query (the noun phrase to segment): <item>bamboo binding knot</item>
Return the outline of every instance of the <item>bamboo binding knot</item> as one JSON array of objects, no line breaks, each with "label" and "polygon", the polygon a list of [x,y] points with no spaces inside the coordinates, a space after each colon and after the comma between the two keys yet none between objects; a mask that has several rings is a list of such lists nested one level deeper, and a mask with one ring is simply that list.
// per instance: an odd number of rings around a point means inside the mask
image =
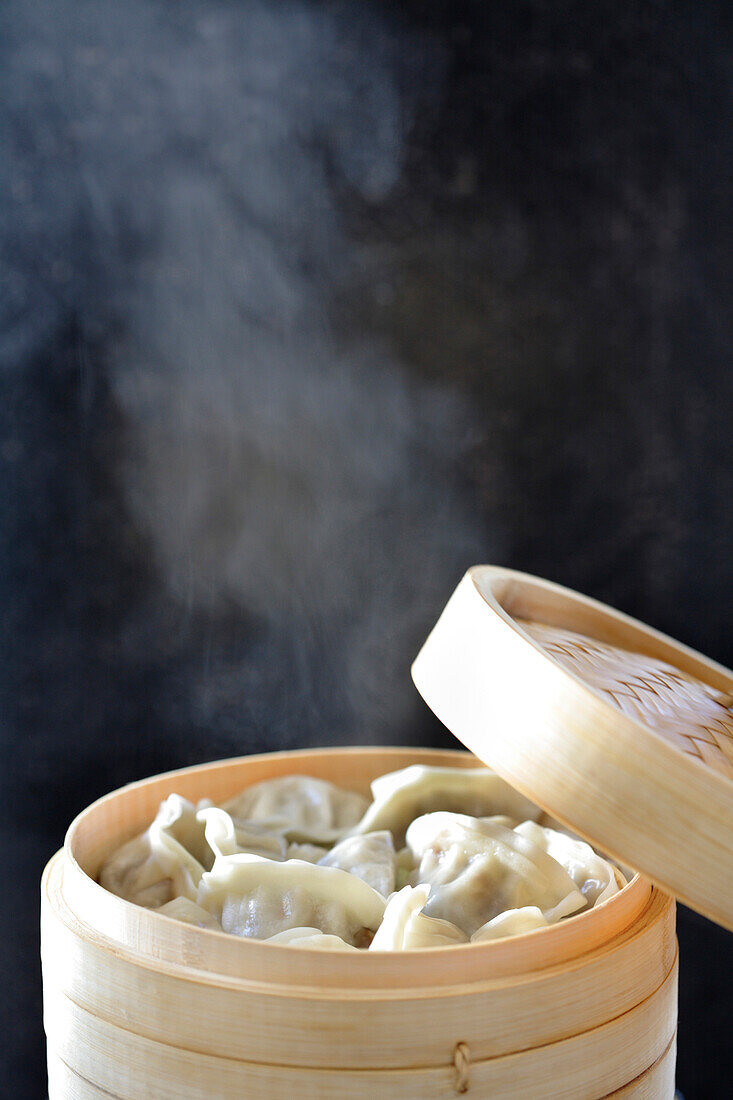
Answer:
[{"label": "bamboo binding knot", "polygon": [[458,1042],[455,1047],[453,1060],[456,1072],[455,1089],[456,1093],[465,1093],[469,1090],[470,1058],[470,1050],[468,1045],[464,1042]]}]

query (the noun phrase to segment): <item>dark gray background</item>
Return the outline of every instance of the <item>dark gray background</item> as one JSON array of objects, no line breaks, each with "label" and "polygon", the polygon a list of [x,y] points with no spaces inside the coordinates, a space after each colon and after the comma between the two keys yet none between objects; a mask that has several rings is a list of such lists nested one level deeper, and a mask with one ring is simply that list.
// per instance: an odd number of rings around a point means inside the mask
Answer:
[{"label": "dark gray background", "polygon": [[[0,607],[0,796],[11,824],[0,840],[5,871],[1,1076],[12,1096],[42,1096],[44,1085],[37,923],[39,875],[73,815],[102,792],[156,771],[251,750],[348,742],[450,744],[410,685],[409,662],[465,567],[488,560],[542,574],[617,605],[731,665],[731,494],[731,25],[728,5],[571,2],[386,4],[193,0],[6,0],[0,7]],[[731,1081],[731,936],[682,911],[679,1083],[689,1100],[726,1095]]]}]

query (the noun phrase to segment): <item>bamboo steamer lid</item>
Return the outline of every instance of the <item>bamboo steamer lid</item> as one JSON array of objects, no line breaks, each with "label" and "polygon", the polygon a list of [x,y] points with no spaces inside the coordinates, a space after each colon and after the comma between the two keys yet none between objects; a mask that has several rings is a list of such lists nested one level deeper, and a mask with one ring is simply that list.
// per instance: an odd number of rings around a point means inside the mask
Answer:
[{"label": "bamboo steamer lid", "polygon": [[662,889],[729,930],[733,930],[733,672],[616,610],[545,580],[502,568],[476,565],[464,576],[412,666],[413,680],[435,715],[476,755],[524,794],[607,854],[647,876]]}]

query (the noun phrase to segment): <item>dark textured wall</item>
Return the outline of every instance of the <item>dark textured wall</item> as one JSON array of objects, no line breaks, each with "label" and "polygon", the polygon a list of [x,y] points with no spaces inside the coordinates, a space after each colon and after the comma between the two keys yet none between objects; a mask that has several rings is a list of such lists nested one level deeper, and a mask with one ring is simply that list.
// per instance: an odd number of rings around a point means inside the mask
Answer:
[{"label": "dark textured wall", "polygon": [[[9,885],[3,910],[2,1078],[13,1096],[41,1096],[44,1085],[37,927],[38,878],[72,816],[94,797],[130,779],[188,763],[257,749],[340,742],[450,743],[417,698],[408,675],[410,658],[467,564],[483,559],[543,574],[624,608],[731,666],[733,438],[731,431],[731,24],[725,4],[566,2],[413,4],[127,0],[8,0],[0,6],[0,750],[0,795],[11,823],[0,842]],[[729,1038],[731,938],[683,911],[679,1082],[689,1100],[726,1095],[733,1070]]]}]

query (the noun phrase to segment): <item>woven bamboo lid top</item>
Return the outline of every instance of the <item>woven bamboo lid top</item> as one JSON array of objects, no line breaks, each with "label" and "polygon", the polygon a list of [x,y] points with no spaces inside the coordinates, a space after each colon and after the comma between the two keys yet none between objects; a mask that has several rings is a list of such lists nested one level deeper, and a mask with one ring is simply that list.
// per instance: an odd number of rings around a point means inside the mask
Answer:
[{"label": "woven bamboo lid top", "polygon": [[597,602],[541,579],[482,565],[468,571],[413,665],[415,683],[428,704],[461,741],[517,788],[594,844],[725,927],[733,928],[733,674],[673,640]]},{"label": "woven bamboo lid top", "polygon": [[521,625],[528,635],[562,666],[582,679],[631,718],[637,719],[681,749],[733,779],[733,716],[729,708],[733,705],[733,695],[716,691],[700,680],[684,673],[668,663],[602,643],[581,634],[543,624],[522,621]]}]

